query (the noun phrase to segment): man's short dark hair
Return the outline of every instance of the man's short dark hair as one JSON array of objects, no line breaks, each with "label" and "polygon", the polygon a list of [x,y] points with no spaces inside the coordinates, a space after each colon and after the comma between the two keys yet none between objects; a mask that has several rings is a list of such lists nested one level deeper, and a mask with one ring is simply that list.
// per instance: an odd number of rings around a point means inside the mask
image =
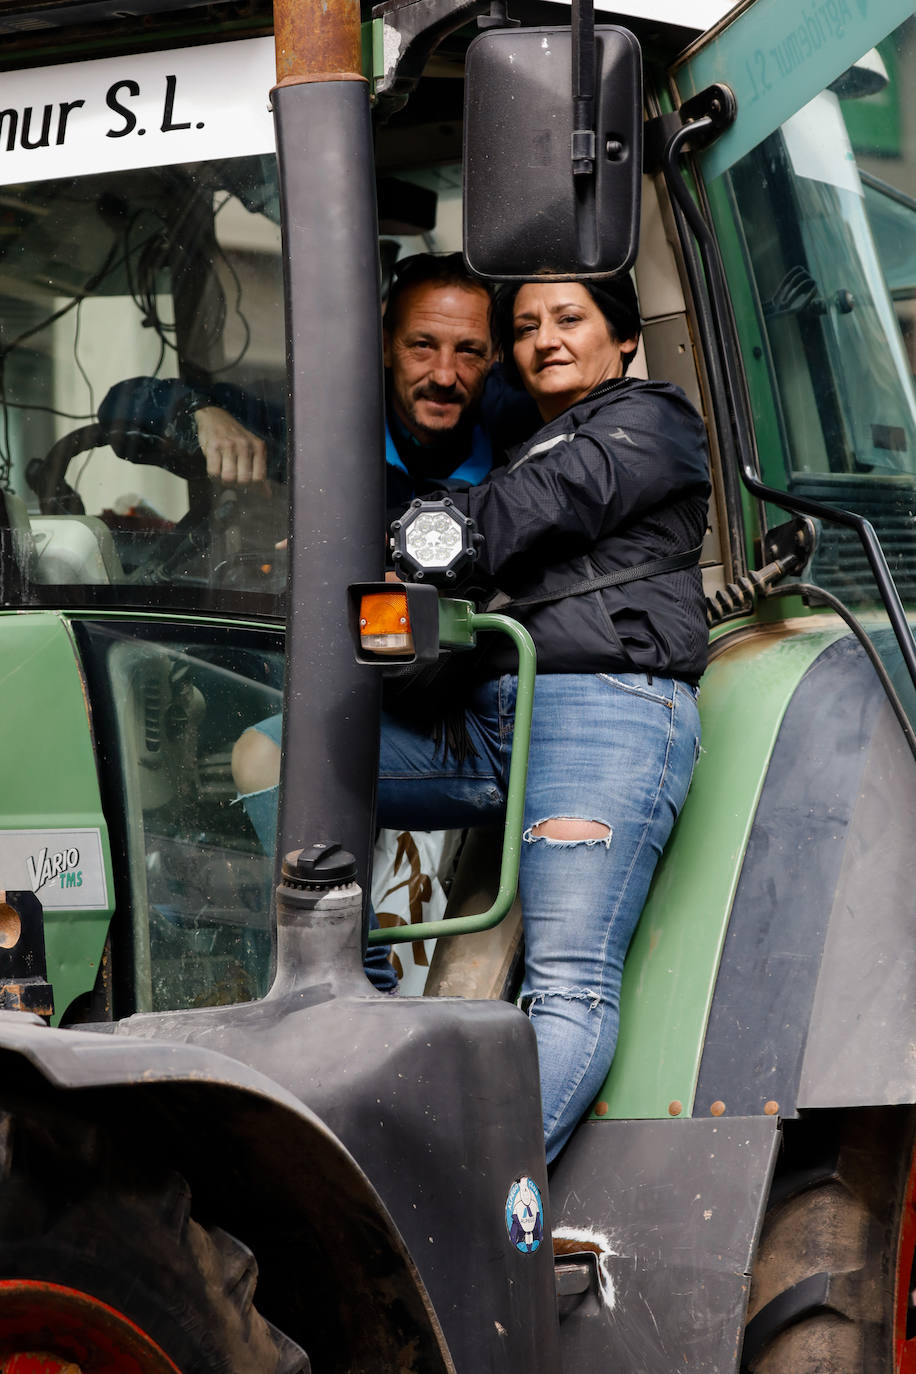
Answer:
[{"label": "man's short dark hair", "polygon": [[485,292],[490,300],[490,315],[489,322],[491,337],[495,338],[495,323],[493,313],[495,290],[492,284],[472,275],[467,268],[460,251],[446,254],[420,253],[405,258],[395,263],[383,320],[384,328],[390,332],[396,325],[401,298],[408,289],[420,285],[449,286]]}]

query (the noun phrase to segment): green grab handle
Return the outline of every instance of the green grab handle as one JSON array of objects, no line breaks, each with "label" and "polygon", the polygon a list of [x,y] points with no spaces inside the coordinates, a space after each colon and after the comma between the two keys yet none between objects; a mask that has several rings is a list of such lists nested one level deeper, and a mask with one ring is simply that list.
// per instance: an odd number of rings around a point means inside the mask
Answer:
[{"label": "green grab handle", "polygon": [[507,634],[515,643],[518,653],[518,685],[512,748],[507,789],[505,826],[498,893],[492,905],[483,913],[409,925],[369,930],[368,937],[370,945],[403,943],[425,939],[474,933],[495,927],[505,918],[512,906],[517,891],[536,668],[536,651],[529,632],[516,621],[500,613],[474,612],[468,618],[469,629],[475,634],[479,631],[497,631]]}]

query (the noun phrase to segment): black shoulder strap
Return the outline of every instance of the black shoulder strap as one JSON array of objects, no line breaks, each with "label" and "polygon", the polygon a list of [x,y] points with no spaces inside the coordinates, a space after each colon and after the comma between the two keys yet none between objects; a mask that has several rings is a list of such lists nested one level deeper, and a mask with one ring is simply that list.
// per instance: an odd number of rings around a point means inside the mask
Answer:
[{"label": "black shoulder strap", "polygon": [[550,603],[615,585],[620,585],[657,576],[666,573],[689,568],[698,565],[702,544],[687,551],[651,561],[591,579],[586,579],[547,594],[511,600],[498,607],[498,611],[510,613],[515,609]]}]

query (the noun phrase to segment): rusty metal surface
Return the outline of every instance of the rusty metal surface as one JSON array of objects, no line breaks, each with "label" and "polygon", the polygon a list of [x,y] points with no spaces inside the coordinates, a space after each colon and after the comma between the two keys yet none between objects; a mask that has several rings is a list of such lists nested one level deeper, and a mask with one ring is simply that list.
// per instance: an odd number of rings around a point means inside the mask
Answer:
[{"label": "rusty metal surface", "polygon": [[321,80],[363,80],[359,0],[275,0],[274,9],[277,79],[279,86]]},{"label": "rusty metal surface", "polygon": [[54,1009],[52,989],[46,978],[46,959],[42,904],[32,891],[0,891],[0,1009],[36,1013],[42,1016],[50,1016]]},{"label": "rusty metal surface", "polygon": [[0,985],[0,1009],[9,1011],[30,1012],[43,1017],[53,1015],[54,1008],[50,985],[43,980],[35,979],[18,982],[7,982]]}]

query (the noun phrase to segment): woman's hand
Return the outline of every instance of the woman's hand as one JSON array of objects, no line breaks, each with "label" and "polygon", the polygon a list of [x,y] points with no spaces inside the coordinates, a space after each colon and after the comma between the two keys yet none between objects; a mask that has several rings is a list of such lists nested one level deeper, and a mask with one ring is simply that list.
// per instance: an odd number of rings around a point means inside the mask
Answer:
[{"label": "woman's hand", "polygon": [[223,409],[215,405],[198,408],[194,413],[199,445],[205,457],[209,476],[223,481],[242,485],[267,480],[267,451],[265,441],[248,430]]}]

